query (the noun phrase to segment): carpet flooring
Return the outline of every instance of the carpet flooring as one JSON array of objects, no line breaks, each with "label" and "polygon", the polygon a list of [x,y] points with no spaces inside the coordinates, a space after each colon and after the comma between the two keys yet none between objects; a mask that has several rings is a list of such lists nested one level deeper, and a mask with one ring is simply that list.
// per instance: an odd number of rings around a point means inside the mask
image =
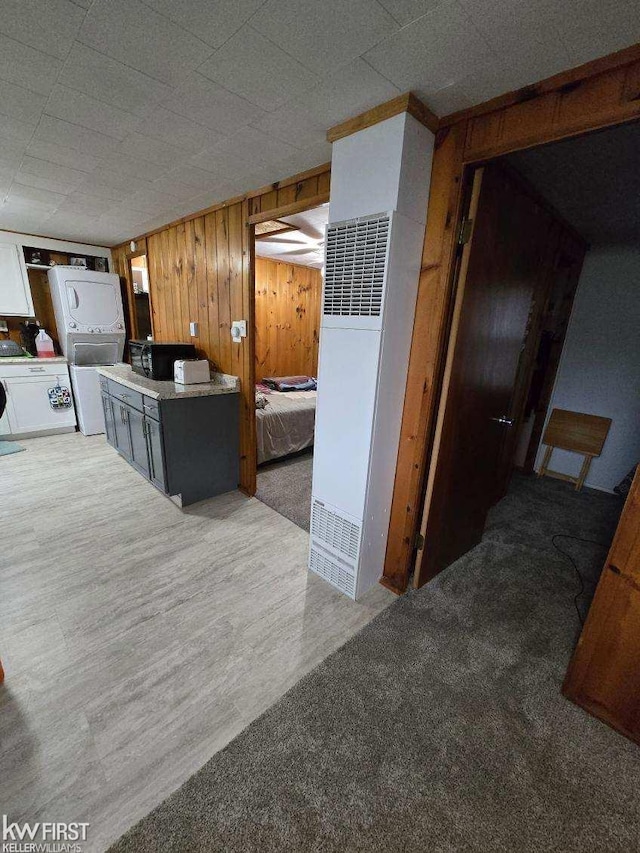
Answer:
[{"label": "carpet flooring", "polygon": [[261,501],[306,531],[310,530],[310,517],[313,453],[311,449],[294,456],[262,465],[258,470],[256,497]]},{"label": "carpet flooring", "polygon": [[[303,851],[307,853],[464,851],[621,851],[637,849],[640,825],[640,749],[563,698],[559,689],[580,628],[572,600],[579,585],[573,567],[550,543],[551,535],[561,533],[609,542],[621,507],[620,500],[602,493],[577,493],[560,481],[518,478],[507,496],[492,512],[483,542],[424,588],[400,598],[299,683],[114,846],[111,853],[155,851],[262,851]],[[564,539],[563,544],[587,578],[587,597],[593,589],[606,552],[600,547]]]}]

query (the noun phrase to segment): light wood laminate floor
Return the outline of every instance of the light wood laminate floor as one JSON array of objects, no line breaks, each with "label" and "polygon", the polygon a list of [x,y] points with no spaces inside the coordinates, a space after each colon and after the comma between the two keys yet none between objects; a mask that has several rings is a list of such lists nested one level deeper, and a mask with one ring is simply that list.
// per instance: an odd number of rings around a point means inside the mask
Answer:
[{"label": "light wood laminate floor", "polygon": [[308,534],[260,502],[236,492],[181,510],[132,470],[99,436],[66,435],[21,441],[27,451],[0,459],[0,655],[6,668],[6,682],[0,689],[0,810],[12,819],[90,821],[88,850],[100,851],[163,799],[307,672],[372,619],[393,597],[379,586],[355,604],[306,571]]}]

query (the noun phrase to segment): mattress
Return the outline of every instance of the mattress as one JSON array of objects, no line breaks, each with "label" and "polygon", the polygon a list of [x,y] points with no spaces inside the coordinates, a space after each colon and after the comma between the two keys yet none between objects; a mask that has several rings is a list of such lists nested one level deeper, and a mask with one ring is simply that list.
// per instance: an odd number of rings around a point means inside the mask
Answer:
[{"label": "mattress", "polygon": [[256,410],[257,449],[257,458],[258,464],[300,451],[313,445],[314,435],[316,403],[317,391],[297,391],[284,393],[273,391],[267,395],[268,403],[265,408]]}]

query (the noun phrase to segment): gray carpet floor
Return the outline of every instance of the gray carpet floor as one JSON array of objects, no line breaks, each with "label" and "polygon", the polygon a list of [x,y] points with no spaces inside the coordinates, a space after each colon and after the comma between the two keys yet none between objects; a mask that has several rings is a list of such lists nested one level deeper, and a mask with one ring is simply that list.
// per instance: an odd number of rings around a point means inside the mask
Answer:
[{"label": "gray carpet floor", "polygon": [[309,531],[310,525],[310,514],[313,456],[313,449],[309,450],[288,458],[264,464],[258,468],[256,497],[303,529]]},{"label": "gray carpet floor", "polygon": [[[518,478],[507,497],[493,510],[483,543],[422,589],[398,599],[355,637],[313,671],[111,849],[120,853],[147,851],[303,851],[307,853],[465,851],[628,851],[638,849],[640,822],[640,749],[563,698],[559,689],[580,628],[572,600],[578,586],[573,566],[550,545],[551,534],[565,533],[609,542],[621,507],[619,499],[596,493],[577,494],[565,483]],[[593,589],[606,552],[599,547],[563,540]]]}]

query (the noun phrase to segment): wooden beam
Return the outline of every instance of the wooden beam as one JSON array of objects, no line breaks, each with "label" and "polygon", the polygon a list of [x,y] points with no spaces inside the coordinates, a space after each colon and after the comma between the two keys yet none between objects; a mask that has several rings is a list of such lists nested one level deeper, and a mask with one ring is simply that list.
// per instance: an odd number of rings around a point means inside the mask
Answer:
[{"label": "wooden beam", "polygon": [[363,113],[353,118],[347,120],[329,129],[327,133],[327,141],[332,142],[405,112],[410,114],[434,133],[438,130],[439,118],[433,113],[412,93],[408,92]]},{"label": "wooden beam", "polygon": [[246,199],[251,199],[271,191],[285,188],[296,184],[306,180],[311,177],[323,175],[326,173],[330,173],[331,163],[329,162],[321,165],[265,186],[246,194]]},{"label": "wooden beam", "polygon": [[253,225],[258,223],[291,215],[317,207],[329,201],[329,193],[327,192],[312,197],[303,199],[275,208],[270,209],[264,212],[251,215],[248,218],[248,224]]}]

